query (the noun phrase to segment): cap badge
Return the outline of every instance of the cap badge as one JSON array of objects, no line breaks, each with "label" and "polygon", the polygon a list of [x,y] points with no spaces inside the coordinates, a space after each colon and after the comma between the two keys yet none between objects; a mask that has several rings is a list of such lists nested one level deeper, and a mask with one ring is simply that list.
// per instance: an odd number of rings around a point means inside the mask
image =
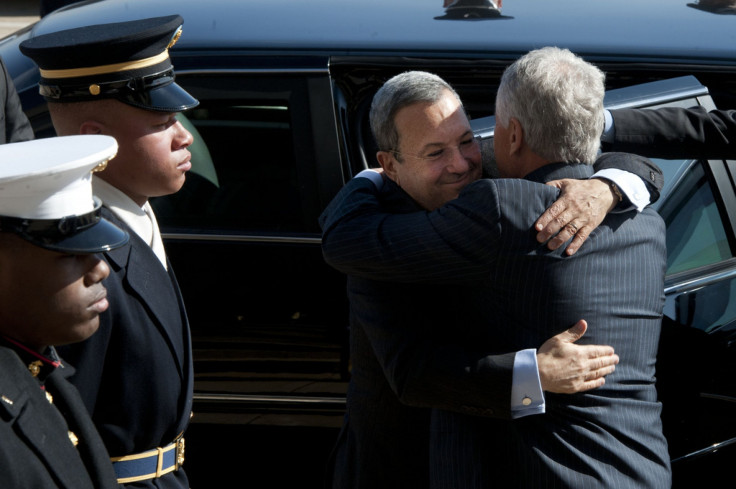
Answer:
[{"label": "cap badge", "polygon": [[106,169],[108,165],[109,159],[106,159],[98,164],[98,165],[91,170],[92,173],[102,172]]},{"label": "cap badge", "polygon": [[169,49],[174,46],[179,39],[182,33],[182,27],[180,26],[175,32],[172,37],[168,45],[167,44],[167,49]]}]

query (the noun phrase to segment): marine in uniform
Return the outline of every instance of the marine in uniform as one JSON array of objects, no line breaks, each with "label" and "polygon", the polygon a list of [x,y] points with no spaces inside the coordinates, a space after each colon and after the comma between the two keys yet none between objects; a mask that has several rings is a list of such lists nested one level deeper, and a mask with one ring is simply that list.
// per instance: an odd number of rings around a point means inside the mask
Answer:
[{"label": "marine in uniform", "polygon": [[182,466],[184,459],[184,432],[189,422],[192,408],[193,373],[189,325],[176,278],[164,250],[156,219],[147,199],[176,192],[183,185],[186,173],[191,167],[188,149],[193,137],[176,118],[179,112],[198,105],[198,101],[176,84],[168,49],[177,41],[184,20],[177,15],[126,22],[87,26],[31,38],[21,43],[21,51],[35,61],[41,70],[40,91],[47,101],[57,134],[106,134],[115,137],[120,147],[117,156],[93,182],[94,192],[103,202],[103,215],[131,234],[128,245],[104,254],[112,272],[106,282],[111,306],[101,317],[100,331],[87,341],[64,349],[61,354],[78,367],[73,379],[113,460],[119,483],[139,487],[188,489],[189,484]]},{"label": "marine in uniform", "polygon": [[96,332],[99,322],[99,315],[108,305],[103,280],[110,270],[98,253],[124,245],[129,240],[126,233],[101,217],[100,203],[93,198],[90,172],[115,154],[117,145],[113,138],[106,136],[74,136],[0,145],[0,310],[0,467],[0,486],[4,489],[27,488],[104,489],[118,487],[109,456],[77,391],[68,381],[75,369],[57,355],[53,345],[83,340]]}]

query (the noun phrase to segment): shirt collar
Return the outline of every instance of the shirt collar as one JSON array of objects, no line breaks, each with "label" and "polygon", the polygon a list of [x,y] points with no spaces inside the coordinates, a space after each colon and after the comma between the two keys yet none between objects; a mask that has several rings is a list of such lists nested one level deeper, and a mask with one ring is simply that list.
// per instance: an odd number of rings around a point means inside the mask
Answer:
[{"label": "shirt collar", "polygon": [[[153,233],[151,220],[144,207],[139,206],[129,197],[122,191],[96,176],[93,176],[93,189],[94,193],[103,203],[108,208],[142,239],[146,244],[151,245],[153,236]],[[145,206],[149,205],[147,201]]]},{"label": "shirt collar", "polygon": [[535,170],[524,177],[524,179],[541,183],[545,183],[554,180],[567,178],[576,179],[586,179],[593,175],[593,168],[591,165],[570,163],[550,163]]}]

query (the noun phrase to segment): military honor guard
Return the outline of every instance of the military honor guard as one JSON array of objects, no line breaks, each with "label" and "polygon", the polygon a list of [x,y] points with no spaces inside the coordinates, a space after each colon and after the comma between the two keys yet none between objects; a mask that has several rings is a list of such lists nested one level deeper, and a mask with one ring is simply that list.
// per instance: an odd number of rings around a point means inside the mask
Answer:
[{"label": "military honor guard", "polygon": [[108,454],[77,391],[68,381],[75,369],[58,356],[54,346],[85,340],[97,331],[100,316],[109,306],[103,280],[109,275],[109,267],[98,254],[125,245],[129,239],[127,233],[103,218],[99,200],[92,198],[91,172],[102,168],[118,149],[115,140],[107,136],[74,136],[0,145],[0,373],[0,487],[5,489],[26,488],[102,489],[118,487]]},{"label": "military honor guard", "polygon": [[189,483],[182,466],[184,459],[184,433],[191,417],[193,382],[192,357],[189,326],[179,287],[165,252],[149,198],[179,191],[191,166],[188,148],[193,138],[177,119],[178,112],[194,107],[199,102],[177,84],[169,52],[181,33],[183,19],[176,15],[88,26],[28,38],[19,48],[40,67],[40,93],[46,98],[57,135],[102,134],[114,137],[120,146],[117,157],[93,181],[94,194],[103,201],[102,215],[130,233],[129,244],[103,254],[112,271],[106,282],[111,307],[101,315],[99,332],[87,341],[65,348],[61,354],[77,367],[77,374],[72,377],[111,456],[119,482],[136,488],[189,489]]}]

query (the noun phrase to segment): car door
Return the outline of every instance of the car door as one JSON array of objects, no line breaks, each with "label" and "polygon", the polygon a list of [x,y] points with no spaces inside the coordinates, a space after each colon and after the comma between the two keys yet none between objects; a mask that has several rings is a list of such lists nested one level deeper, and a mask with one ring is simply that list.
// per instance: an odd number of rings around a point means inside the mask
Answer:
[{"label": "car door", "polygon": [[179,118],[193,133],[197,142],[191,146],[193,167],[181,192],[152,200],[169,255],[177,275],[189,315],[195,363],[195,422],[339,427],[344,407],[347,331],[347,313],[344,277],[323,263],[318,214],[343,183],[332,112],[320,108],[333,106],[325,60],[310,65],[258,67],[257,62],[230,56],[226,68],[204,65],[219,58],[203,56],[177,58],[177,82],[200,101],[200,105]]},{"label": "car door", "polygon": [[[715,480],[729,468],[728,462],[736,453],[736,382],[732,379],[736,368],[736,213],[736,161],[683,159],[677,160],[652,159],[663,169],[665,184],[660,199],[654,206],[666,222],[668,254],[663,325],[657,362],[657,388],[663,407],[663,423],[672,461],[675,487],[687,487],[711,477]],[[605,98],[606,108],[704,107],[709,110],[716,108],[707,90],[692,75],[608,91]],[[492,145],[494,117],[487,117],[471,121],[475,133],[483,138],[484,160],[488,173],[493,174]]]}]

